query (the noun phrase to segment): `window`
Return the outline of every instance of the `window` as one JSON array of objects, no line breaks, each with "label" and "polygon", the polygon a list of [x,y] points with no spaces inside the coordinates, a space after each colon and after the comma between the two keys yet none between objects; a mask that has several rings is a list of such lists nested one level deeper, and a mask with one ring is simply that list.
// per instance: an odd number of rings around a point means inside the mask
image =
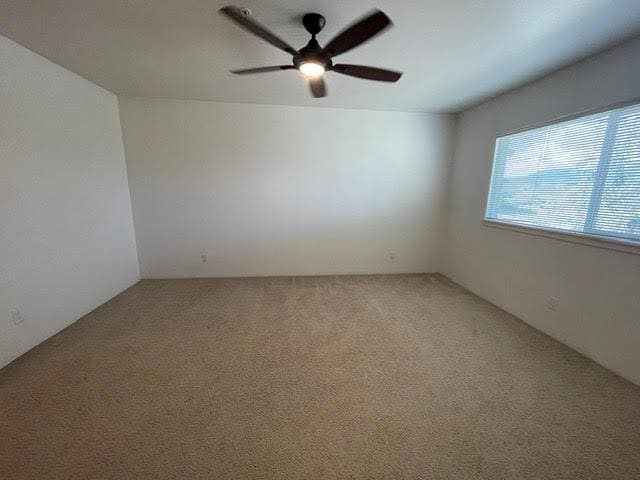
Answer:
[{"label": "window", "polygon": [[486,213],[486,220],[514,225],[640,243],[640,104],[585,116],[497,138],[491,183]]}]

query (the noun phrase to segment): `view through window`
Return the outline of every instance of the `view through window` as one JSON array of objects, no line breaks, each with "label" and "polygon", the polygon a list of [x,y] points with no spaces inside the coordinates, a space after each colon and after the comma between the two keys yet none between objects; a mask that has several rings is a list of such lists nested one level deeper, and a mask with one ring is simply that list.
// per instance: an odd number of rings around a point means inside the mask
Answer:
[{"label": "view through window", "polygon": [[640,241],[640,105],[633,105],[549,125],[497,138],[491,183],[485,219],[503,223],[617,239]]}]

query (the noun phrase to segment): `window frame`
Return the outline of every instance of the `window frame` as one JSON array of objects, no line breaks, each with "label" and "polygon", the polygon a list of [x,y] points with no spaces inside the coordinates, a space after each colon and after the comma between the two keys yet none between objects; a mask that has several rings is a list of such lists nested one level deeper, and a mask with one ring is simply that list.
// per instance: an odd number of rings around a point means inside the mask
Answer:
[{"label": "window frame", "polygon": [[[573,120],[583,117],[636,105],[640,105],[640,96],[630,100],[606,105],[602,107],[580,111],[575,113],[558,117],[545,121],[528,125],[497,134],[493,144],[493,154],[490,161],[490,175],[486,190],[482,221],[483,226],[539,237],[549,238],[561,241],[580,244],[598,248],[602,248],[630,254],[640,255],[640,241],[632,239],[618,238],[607,236],[604,230],[601,236],[593,231],[589,233],[573,232],[545,227],[518,224],[492,219],[487,217],[491,194],[491,187],[496,164],[498,140],[503,137]],[[593,190],[592,195],[602,194]]]}]

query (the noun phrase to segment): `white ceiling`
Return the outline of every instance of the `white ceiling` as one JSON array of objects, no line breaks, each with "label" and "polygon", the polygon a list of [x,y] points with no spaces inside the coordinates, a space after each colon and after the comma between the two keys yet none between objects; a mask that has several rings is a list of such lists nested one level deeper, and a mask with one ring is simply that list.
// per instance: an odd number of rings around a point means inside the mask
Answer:
[{"label": "white ceiling", "polygon": [[[0,10],[0,33],[119,95],[296,105],[307,105],[413,111],[456,111],[634,36],[640,33],[640,0],[227,0],[3,0]],[[338,58],[343,63],[369,64],[406,72],[398,84],[382,84],[328,73],[329,98],[313,100],[298,72],[290,71],[239,78],[228,73],[228,69],[289,63],[288,55],[252,36],[217,14],[220,7],[233,1],[252,10],[255,18],[298,49],[309,39],[300,22],[303,13],[314,11],[327,16],[327,26],[318,39],[322,43],[375,6],[390,15],[396,26],[363,46]]]}]

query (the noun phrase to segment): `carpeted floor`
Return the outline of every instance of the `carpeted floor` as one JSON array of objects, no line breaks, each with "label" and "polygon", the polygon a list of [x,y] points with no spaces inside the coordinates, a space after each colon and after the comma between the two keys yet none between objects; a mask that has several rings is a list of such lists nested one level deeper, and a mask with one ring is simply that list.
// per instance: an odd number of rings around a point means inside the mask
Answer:
[{"label": "carpeted floor", "polygon": [[438,275],[143,281],[0,371],[0,479],[466,479],[640,479],[640,387],[634,386]]}]

